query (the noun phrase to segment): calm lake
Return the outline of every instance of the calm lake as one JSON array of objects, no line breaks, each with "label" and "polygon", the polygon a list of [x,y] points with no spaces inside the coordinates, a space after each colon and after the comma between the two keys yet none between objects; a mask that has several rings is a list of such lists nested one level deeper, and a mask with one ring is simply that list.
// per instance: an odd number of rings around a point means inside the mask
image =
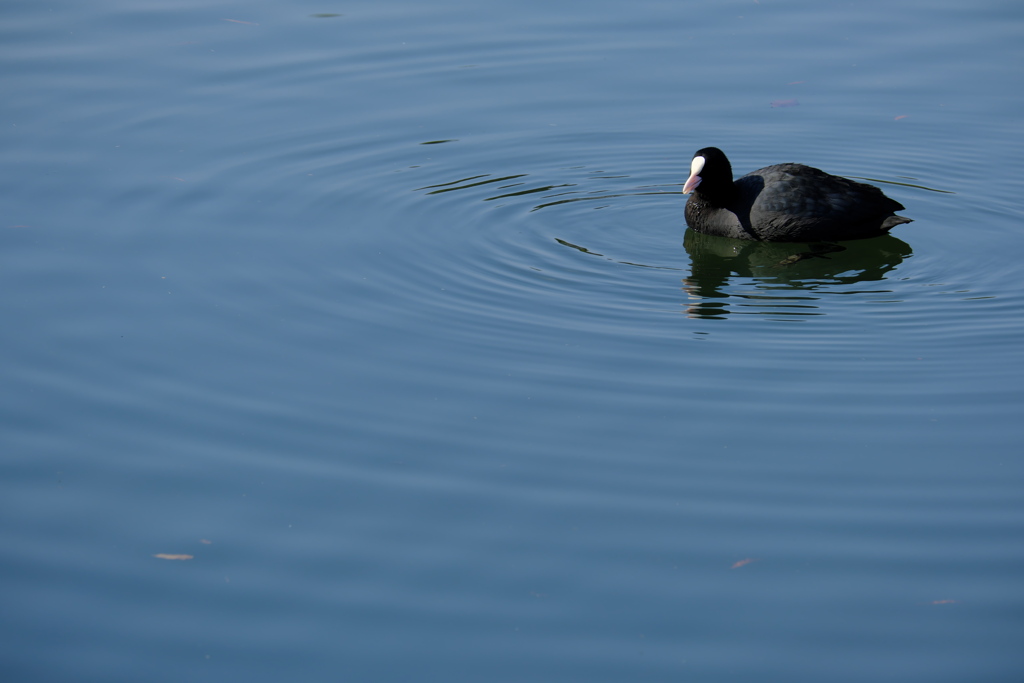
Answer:
[{"label": "calm lake", "polygon": [[[1006,0],[916,2],[776,0],[591,2],[178,0],[7,0],[0,9],[0,582],[0,674],[8,682],[715,682],[1015,682],[1024,679],[1024,81],[1024,5]],[[880,186],[915,221],[885,237],[827,246],[739,242],[686,232],[681,191],[695,149],[722,147],[737,173],[792,160]]]}]

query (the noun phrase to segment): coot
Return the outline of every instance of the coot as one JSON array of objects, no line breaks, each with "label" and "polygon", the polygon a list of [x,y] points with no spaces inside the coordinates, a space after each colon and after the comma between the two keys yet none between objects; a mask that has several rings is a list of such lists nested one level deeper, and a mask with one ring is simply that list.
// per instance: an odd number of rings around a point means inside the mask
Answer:
[{"label": "coot", "polygon": [[752,172],[734,181],[731,166],[725,154],[717,148],[709,147],[697,151],[691,163],[691,173],[683,188],[683,194],[692,193],[685,207],[686,223],[700,233],[750,240],[792,242],[837,241],[879,236],[912,219],[895,215],[903,206],[885,195],[876,187],[829,174],[813,167],[792,163],[773,165]]}]

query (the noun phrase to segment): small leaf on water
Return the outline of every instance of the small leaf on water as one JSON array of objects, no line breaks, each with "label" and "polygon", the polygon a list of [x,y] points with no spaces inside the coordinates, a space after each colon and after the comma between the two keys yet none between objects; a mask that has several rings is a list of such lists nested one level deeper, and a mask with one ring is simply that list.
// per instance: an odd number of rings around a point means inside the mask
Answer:
[{"label": "small leaf on water", "polygon": [[746,558],[736,562],[730,567],[733,569],[739,568],[756,561],[754,558]]},{"label": "small leaf on water", "polygon": [[899,115],[895,117],[894,116],[894,120],[900,120],[908,117],[908,115]]}]

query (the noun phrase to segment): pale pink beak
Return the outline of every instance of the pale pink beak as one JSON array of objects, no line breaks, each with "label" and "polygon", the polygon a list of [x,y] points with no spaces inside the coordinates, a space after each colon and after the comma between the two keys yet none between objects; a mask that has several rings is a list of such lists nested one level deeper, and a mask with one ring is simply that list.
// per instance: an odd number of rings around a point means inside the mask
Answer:
[{"label": "pale pink beak", "polygon": [[691,192],[698,187],[702,180],[700,174],[704,167],[706,161],[703,156],[698,155],[692,159],[690,167],[690,175],[683,187],[682,193],[685,195]]}]

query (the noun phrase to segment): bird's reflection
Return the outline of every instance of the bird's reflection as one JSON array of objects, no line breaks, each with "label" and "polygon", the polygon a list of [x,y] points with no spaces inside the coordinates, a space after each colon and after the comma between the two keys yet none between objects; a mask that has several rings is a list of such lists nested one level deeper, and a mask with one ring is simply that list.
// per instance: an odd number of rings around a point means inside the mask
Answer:
[{"label": "bird's reflection", "polygon": [[[688,230],[684,237],[684,246],[691,259],[691,275],[683,280],[683,289],[687,295],[686,314],[696,318],[722,318],[738,312],[776,313],[794,315],[821,315],[815,291],[826,287],[884,280],[891,271],[913,252],[908,244],[890,235],[848,242],[811,244],[746,241],[707,235]],[[737,292],[736,278],[747,280],[752,286],[744,292]]]}]

